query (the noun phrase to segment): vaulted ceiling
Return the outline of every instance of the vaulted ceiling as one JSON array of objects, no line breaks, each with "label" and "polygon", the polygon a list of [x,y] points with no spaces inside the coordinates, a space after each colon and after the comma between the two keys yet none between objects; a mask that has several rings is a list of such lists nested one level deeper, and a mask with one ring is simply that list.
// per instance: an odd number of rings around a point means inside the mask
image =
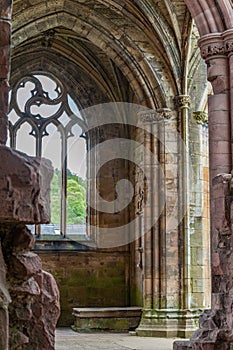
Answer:
[{"label": "vaulted ceiling", "polygon": [[47,71],[61,76],[69,82],[72,88],[79,98],[80,107],[85,107],[98,102],[117,101],[123,101],[139,103],[155,108],[170,106],[175,95],[188,93],[201,61],[196,43],[197,37],[197,32],[192,24],[191,16],[184,2],[176,0],[50,0],[43,1],[35,0],[14,0],[13,10],[12,63],[12,82],[23,73],[33,71]]}]

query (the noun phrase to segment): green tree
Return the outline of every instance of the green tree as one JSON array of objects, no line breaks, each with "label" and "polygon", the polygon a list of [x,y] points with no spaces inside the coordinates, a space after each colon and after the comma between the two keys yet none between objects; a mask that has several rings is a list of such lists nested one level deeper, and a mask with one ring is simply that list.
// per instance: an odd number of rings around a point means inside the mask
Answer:
[{"label": "green tree", "polygon": [[67,223],[70,224],[78,224],[83,223],[85,222],[86,208],[86,189],[82,186],[76,181],[71,178],[67,180]]},{"label": "green tree", "polygon": [[59,170],[57,169],[55,169],[53,177],[51,184],[51,204],[50,202],[51,210],[51,223],[55,224],[59,224],[60,222],[60,192],[61,184],[60,186],[61,175]]},{"label": "green tree", "polygon": [[[67,170],[67,224],[78,224],[85,223],[86,211],[86,181],[76,175],[71,173],[70,170]],[[60,203],[61,181],[61,173],[57,168],[54,172],[54,174],[51,185],[51,223],[60,223]]]}]

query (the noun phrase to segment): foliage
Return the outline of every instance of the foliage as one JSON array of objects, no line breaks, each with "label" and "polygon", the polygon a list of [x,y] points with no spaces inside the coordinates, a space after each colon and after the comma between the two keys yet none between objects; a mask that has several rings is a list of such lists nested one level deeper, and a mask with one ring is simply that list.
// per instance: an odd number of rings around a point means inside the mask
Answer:
[{"label": "foliage", "polygon": [[[80,224],[85,223],[86,211],[86,181],[74,174],[72,174],[70,170],[67,170],[67,224]],[[60,223],[60,208],[61,186],[61,172],[57,168],[54,172],[54,174],[51,185],[51,223],[58,224]]]}]

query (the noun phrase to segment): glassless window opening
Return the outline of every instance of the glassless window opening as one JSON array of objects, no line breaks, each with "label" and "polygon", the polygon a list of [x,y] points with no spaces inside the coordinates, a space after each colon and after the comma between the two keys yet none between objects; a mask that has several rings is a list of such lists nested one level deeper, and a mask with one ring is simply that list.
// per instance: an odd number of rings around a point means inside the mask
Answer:
[{"label": "glassless window opening", "polygon": [[64,237],[74,235],[77,240],[77,235],[86,236],[86,137],[83,133],[85,123],[76,104],[69,93],[67,86],[55,77],[50,74],[34,74],[25,76],[12,87],[10,93],[9,128],[9,134],[8,143],[13,148],[33,156],[45,157],[51,160],[55,169],[51,189],[51,225],[35,225],[35,228],[31,228],[38,238],[44,234],[60,234]]}]

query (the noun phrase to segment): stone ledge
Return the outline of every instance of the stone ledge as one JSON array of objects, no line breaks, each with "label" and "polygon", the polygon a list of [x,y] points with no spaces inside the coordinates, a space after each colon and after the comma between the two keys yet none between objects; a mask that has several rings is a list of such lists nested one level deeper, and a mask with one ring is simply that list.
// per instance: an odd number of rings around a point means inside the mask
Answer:
[{"label": "stone ledge", "polygon": [[142,312],[142,308],[138,307],[106,307],[102,308],[73,308],[73,314],[75,318],[75,321],[72,329],[79,332],[89,332],[102,331],[123,332],[127,332],[136,329],[140,321]]}]

